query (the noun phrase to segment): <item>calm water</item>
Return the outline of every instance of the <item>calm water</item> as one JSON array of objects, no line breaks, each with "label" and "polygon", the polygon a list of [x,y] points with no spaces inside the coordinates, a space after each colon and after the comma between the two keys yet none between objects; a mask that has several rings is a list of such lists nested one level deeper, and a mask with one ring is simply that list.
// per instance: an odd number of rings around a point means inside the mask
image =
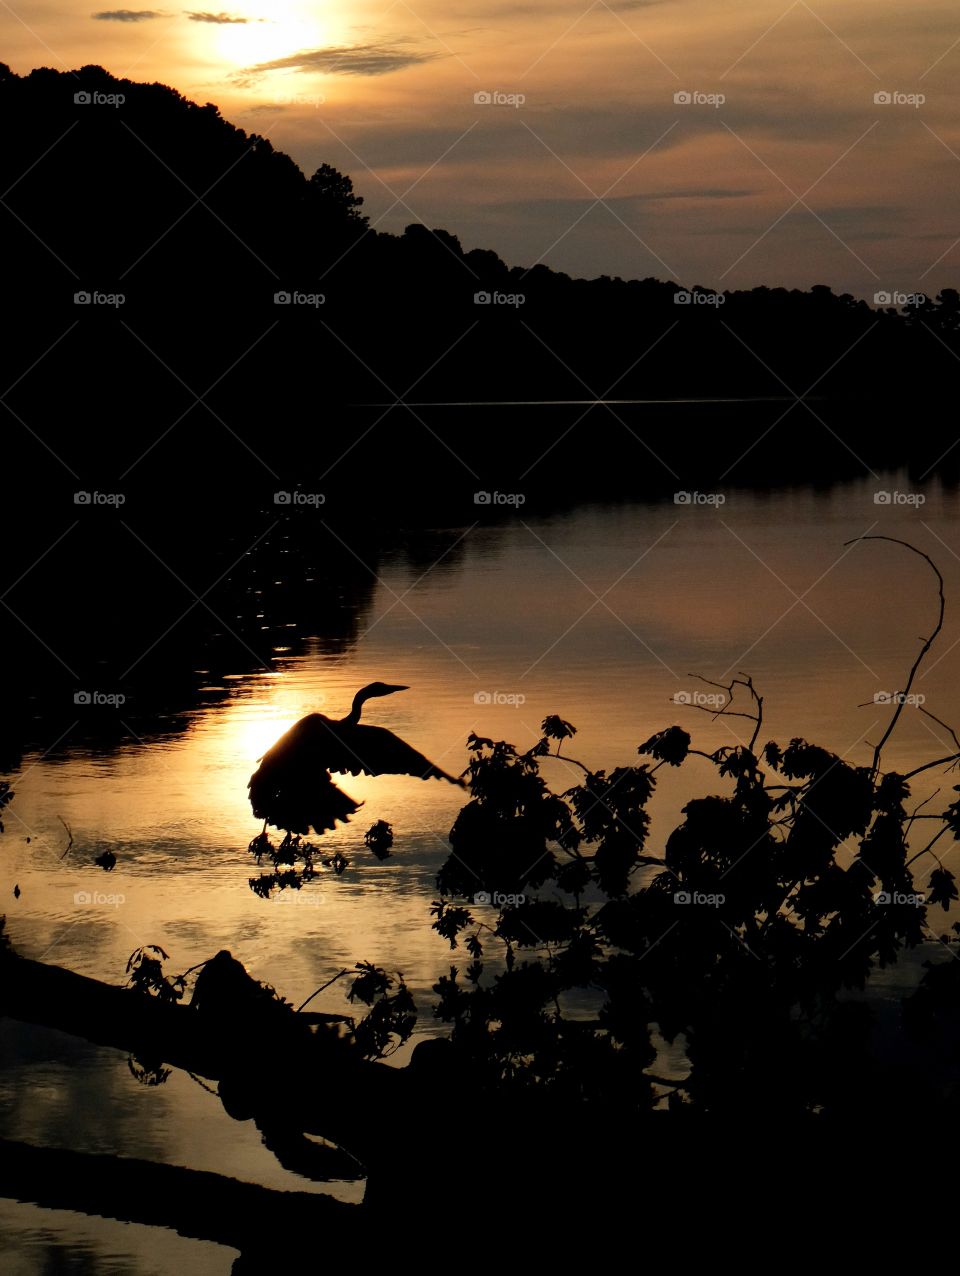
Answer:
[{"label": "calm water", "polygon": [[[936,716],[960,727],[956,644],[960,643],[960,501],[955,491],[912,487],[902,475],[832,490],[762,496],[731,491],[722,506],[672,504],[587,509],[549,519],[526,518],[522,509],[504,526],[466,530],[463,556],[427,571],[388,559],[358,642],[342,655],[325,655],[319,641],[265,673],[235,676],[214,705],[200,693],[181,733],[146,747],[135,738],[109,757],[68,751],[64,758],[25,757],[4,837],[2,886],[11,938],[22,953],[110,981],[120,981],[129,952],[143,943],[160,944],[171,954],[170,970],[184,970],[224,947],[296,1004],[342,968],[362,959],[404,971],[421,1007],[420,1032],[433,1032],[430,987],[452,956],[430,929],[429,905],[461,795],[448,785],[409,778],[344,778],[343,789],[366,804],[352,824],[324,840],[352,861],[342,876],[325,875],[302,891],[262,900],[248,888],[255,866],[244,848],[258,829],[245,802],[245,784],[259,754],[306,711],[346,712],[355,689],[374,679],[410,684],[410,691],[367,705],[367,720],[390,727],[448,771],[463,768],[469,731],[530,745],[547,713],[558,713],[580,728],[568,751],[589,764],[609,768],[634,761],[638,742],[675,721],[689,728],[701,749],[748,740],[744,719],[719,720],[673,701],[677,693],[709,692],[691,673],[723,681],[746,669],[766,698],[763,739],[809,738],[855,763],[866,763],[891,711],[873,697],[897,689],[936,616],[935,582],[924,562],[894,544],[843,545],[864,533],[903,537],[931,555],[944,573],[948,605],[945,629],[916,688]],[[116,1152],[231,1174],[273,1187],[323,1190],[287,1172],[262,1148],[254,1126],[230,1121],[215,1098],[178,1072],[160,1089],[138,1087],[120,1055],[4,1022],[0,1026],[0,1134],[47,1145]],[[69,1245],[99,1272],[229,1271],[230,1252],[137,1228],[5,1203],[0,1208],[4,1271],[42,1271],[46,1248]],[[658,850],[697,785],[720,789],[708,764],[696,761],[677,772],[666,768],[654,807],[653,844]],[[905,769],[954,748],[946,730],[911,706],[885,760]],[[362,847],[362,832],[377,818],[389,819],[397,834],[392,859],[378,864]],[[876,489],[925,495],[923,505],[874,502]],[[544,763],[556,786],[567,787],[577,773],[558,761]],[[346,1009],[337,984],[315,1003],[329,1012]],[[118,858],[109,876],[91,864],[106,849]],[[77,903],[82,892],[113,895],[112,903]],[[953,781],[934,772],[919,797]],[[362,1188],[340,1184],[337,1194],[355,1200]]]}]

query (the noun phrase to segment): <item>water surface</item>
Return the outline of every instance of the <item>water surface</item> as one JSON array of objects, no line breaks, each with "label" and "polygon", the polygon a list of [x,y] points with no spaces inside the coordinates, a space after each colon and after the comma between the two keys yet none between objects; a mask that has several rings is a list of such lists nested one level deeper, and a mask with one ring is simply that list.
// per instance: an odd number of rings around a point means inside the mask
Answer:
[{"label": "water surface", "polygon": [[[936,583],[926,563],[896,544],[849,541],[878,534],[907,539],[934,558],[946,578],[946,627],[915,689],[942,721],[960,727],[956,671],[960,624],[960,546],[957,491],[912,487],[902,475],[820,491],[800,490],[767,495],[728,490],[722,503],[595,506],[544,519],[516,510],[501,524],[445,529],[441,542],[463,538],[457,555],[413,567],[399,550],[386,558],[356,641],[332,653],[322,633],[266,670],[203,683],[179,730],[146,744],[132,732],[109,754],[62,744],[24,757],[3,841],[3,888],[11,936],[21,953],[110,981],[120,981],[131,950],[157,943],[171,954],[170,969],[184,970],[224,947],[296,1005],[342,968],[364,959],[404,972],[422,1010],[418,1032],[433,1032],[431,985],[456,957],[428,926],[435,875],[448,850],[446,835],[464,798],[450,785],[404,777],[342,778],[343,789],[366,804],[353,822],[323,840],[351,860],[346,871],[264,901],[247,884],[256,868],[245,847],[258,828],[245,801],[245,783],[263,749],[305,712],[345,713],[355,689],[374,679],[409,684],[410,691],[367,704],[365,719],[391,728],[449,772],[464,768],[470,731],[530,746],[545,715],[556,712],[579,728],[567,751],[595,768],[635,762],[637,745],[661,727],[680,722],[704,750],[748,741],[751,724],[698,711],[688,701],[715,690],[688,675],[727,682],[741,670],[750,673],[764,697],[763,740],[804,736],[858,765],[867,763],[892,711],[881,696],[897,690],[936,617]],[[254,1127],[229,1121],[218,1102],[181,1073],[157,1090],[138,1087],[121,1055],[3,1023],[4,1071],[0,1092],[1,1133],[42,1144],[127,1153],[230,1174],[277,1187],[309,1188],[262,1149]],[[660,849],[688,796],[723,789],[708,762],[693,760],[679,771],[663,768],[653,813],[652,849]],[[910,705],[886,754],[886,766],[906,769],[954,750],[948,729]],[[382,817],[396,829],[393,856],[380,864],[362,847],[363,830]],[[0,1227],[62,1228],[62,1215],[5,1205]],[[91,1234],[108,1256],[116,1236],[88,1220],[66,1228],[81,1249]],[[577,781],[576,768],[551,759],[543,771],[559,790]],[[342,980],[317,999],[321,1010],[345,1010]],[[103,1270],[152,1272],[145,1257],[119,1257]],[[953,782],[933,770],[917,788],[918,798]],[[118,859],[109,875],[92,864],[107,849]],[[897,493],[924,495],[924,503],[898,503]],[[337,1193],[355,1200],[357,1185],[339,1185]]]}]

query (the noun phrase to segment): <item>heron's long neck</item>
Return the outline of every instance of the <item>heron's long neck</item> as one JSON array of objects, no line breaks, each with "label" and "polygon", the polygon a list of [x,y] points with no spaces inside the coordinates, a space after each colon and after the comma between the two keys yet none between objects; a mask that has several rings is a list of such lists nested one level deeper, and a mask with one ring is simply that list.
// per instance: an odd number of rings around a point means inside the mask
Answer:
[{"label": "heron's long neck", "polygon": [[355,725],[359,724],[363,704],[366,698],[361,690],[354,697],[350,713],[342,720],[344,724]]}]

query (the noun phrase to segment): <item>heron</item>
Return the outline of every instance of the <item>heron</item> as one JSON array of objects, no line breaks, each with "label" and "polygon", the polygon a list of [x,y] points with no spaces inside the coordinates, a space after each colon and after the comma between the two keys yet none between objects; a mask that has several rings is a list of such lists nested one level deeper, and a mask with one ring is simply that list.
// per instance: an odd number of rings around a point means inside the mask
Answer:
[{"label": "heron", "polygon": [[397,774],[440,779],[464,788],[462,779],[447,774],[387,728],[359,724],[365,701],[410,689],[406,686],[374,682],[356,692],[349,715],[335,720],[315,711],[298,720],[259,760],[259,767],[247,783],[254,816],[290,834],[308,834],[311,827],[319,834],[334,829],[338,820],[345,822],[361,805],[333,784],[331,772],[368,775]]}]

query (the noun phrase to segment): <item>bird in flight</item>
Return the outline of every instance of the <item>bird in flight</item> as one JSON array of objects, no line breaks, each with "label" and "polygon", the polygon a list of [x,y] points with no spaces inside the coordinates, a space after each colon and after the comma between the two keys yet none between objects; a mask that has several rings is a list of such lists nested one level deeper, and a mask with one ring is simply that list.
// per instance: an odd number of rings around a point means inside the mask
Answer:
[{"label": "bird in flight", "polygon": [[298,720],[259,760],[259,767],[247,783],[254,816],[291,834],[308,834],[311,827],[318,833],[333,829],[338,819],[345,822],[361,805],[339,789],[331,778],[331,772],[368,775],[395,774],[441,779],[463,787],[463,781],[444,772],[394,733],[382,727],[360,725],[361,710],[366,701],[409,689],[405,686],[373,682],[356,693],[350,713],[339,720],[314,712]]}]

